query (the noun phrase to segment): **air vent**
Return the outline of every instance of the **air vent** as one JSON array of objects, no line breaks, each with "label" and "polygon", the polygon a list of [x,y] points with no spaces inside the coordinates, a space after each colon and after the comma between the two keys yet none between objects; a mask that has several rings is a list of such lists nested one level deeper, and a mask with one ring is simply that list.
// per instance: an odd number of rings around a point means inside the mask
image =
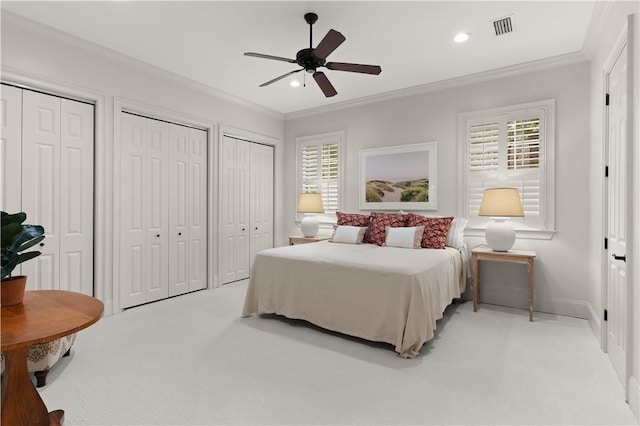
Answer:
[{"label": "air vent", "polygon": [[512,15],[492,21],[494,27],[495,35],[498,36],[506,34],[513,32],[513,15]]}]

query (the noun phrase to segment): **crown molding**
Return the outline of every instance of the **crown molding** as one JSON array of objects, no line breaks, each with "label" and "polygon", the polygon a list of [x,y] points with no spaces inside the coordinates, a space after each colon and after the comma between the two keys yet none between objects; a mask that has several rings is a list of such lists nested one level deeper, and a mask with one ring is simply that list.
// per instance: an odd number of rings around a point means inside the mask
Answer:
[{"label": "crown molding", "polygon": [[284,115],[285,121],[300,118],[381,102],[406,97],[449,89],[507,77],[529,73],[587,61],[587,58],[583,52],[572,53],[495,69],[487,71],[439,81],[383,93],[357,99],[320,107],[288,113]]},{"label": "crown molding", "polygon": [[190,79],[127,55],[120,53],[98,44],[80,38],[8,11],[2,9],[1,16],[3,23],[7,22],[26,30],[74,47],[103,57],[112,61],[145,73],[151,74],[155,76],[201,92],[224,101],[230,102],[240,106],[254,110],[274,118],[283,119],[285,114],[274,110]]}]

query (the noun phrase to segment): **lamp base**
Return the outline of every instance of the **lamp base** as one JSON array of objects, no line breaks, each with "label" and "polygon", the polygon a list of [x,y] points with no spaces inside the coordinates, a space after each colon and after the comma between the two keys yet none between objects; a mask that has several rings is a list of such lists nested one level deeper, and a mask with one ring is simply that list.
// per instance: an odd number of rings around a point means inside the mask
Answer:
[{"label": "lamp base", "polygon": [[486,227],[485,238],[488,246],[495,251],[505,252],[512,248],[515,242],[516,234],[512,224],[506,221],[506,219],[500,218],[494,218],[494,220]]},{"label": "lamp base", "polygon": [[319,229],[319,222],[317,216],[308,214],[304,214],[304,216],[301,222],[301,231],[305,237],[312,237],[316,236]]}]

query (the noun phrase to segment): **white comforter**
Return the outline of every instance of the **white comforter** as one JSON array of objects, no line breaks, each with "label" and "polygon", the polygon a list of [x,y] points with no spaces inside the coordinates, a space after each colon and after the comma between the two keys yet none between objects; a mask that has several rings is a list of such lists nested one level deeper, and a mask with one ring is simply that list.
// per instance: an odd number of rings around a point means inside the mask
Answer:
[{"label": "white comforter", "polygon": [[323,328],[370,340],[390,343],[401,356],[409,358],[415,357],[425,342],[433,338],[437,320],[441,318],[445,308],[464,291],[467,277],[467,253],[450,247],[443,250],[429,249],[405,249],[364,244],[358,245],[321,242],[265,250],[256,255],[242,315],[273,313],[296,319],[303,319]]}]

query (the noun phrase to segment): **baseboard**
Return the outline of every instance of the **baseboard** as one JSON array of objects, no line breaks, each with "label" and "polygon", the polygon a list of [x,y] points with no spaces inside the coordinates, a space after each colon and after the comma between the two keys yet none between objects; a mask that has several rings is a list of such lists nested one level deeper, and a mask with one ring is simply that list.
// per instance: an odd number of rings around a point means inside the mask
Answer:
[{"label": "baseboard", "polygon": [[640,384],[635,377],[631,376],[629,379],[629,383],[628,402],[633,412],[638,420],[640,420]]},{"label": "baseboard", "polygon": [[[574,317],[588,320],[592,317],[588,303],[584,301],[558,298],[542,298],[534,297],[534,311],[559,315]],[[528,309],[528,300],[526,291],[514,291],[513,287],[492,285],[482,288],[480,302],[488,303],[503,306],[524,309]]]},{"label": "baseboard", "polygon": [[588,320],[590,327],[601,348],[602,346],[601,332],[602,334],[601,326],[601,322],[600,318],[597,313],[593,308],[592,304],[587,302],[587,308],[589,313]]}]

